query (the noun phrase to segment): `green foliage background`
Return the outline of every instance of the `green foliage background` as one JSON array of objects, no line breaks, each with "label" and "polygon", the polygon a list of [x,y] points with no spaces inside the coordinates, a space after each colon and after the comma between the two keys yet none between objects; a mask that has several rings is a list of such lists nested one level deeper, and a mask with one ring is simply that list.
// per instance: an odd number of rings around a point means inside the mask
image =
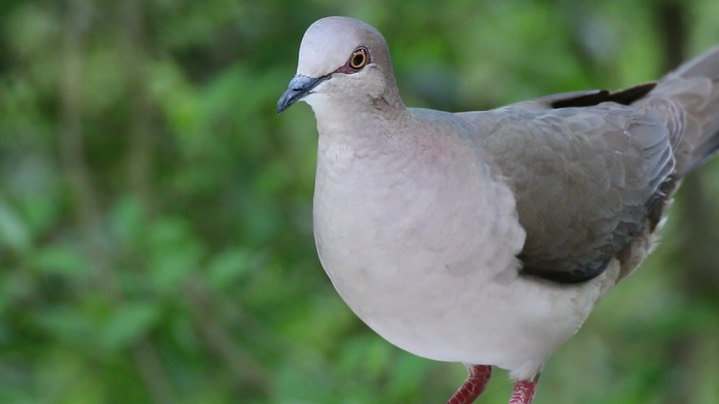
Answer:
[{"label": "green foliage background", "polygon": [[[719,41],[719,3],[714,0],[502,1],[372,1],[339,3],[329,1],[169,0],[0,1],[0,403],[436,403],[446,399],[465,377],[463,366],[422,360],[388,345],[357,320],[338,298],[316,259],[310,222],[316,139],[313,115],[301,105],[277,117],[273,106],[294,72],[298,45],[305,28],[317,18],[334,14],[355,16],[382,30],[392,49],[400,89],[408,105],[457,110],[488,108],[553,92],[601,87],[616,88],[654,79],[677,62],[677,54],[694,55]],[[536,403],[719,403],[719,251],[719,162],[714,161],[688,180],[658,252],[599,305],[583,330],[549,362],[542,377]],[[503,372],[498,372],[481,403],[506,403],[511,387]]]}]

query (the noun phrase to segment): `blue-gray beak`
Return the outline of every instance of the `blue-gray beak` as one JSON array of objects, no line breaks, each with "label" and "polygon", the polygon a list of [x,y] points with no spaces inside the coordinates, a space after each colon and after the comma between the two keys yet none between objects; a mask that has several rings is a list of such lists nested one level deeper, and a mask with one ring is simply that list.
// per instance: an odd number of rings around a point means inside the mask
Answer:
[{"label": "blue-gray beak", "polygon": [[297,75],[289,82],[287,90],[283,93],[278,102],[276,110],[278,114],[289,108],[293,104],[312,92],[315,87],[323,81],[329,79],[330,75],[323,76],[316,78],[301,75]]}]

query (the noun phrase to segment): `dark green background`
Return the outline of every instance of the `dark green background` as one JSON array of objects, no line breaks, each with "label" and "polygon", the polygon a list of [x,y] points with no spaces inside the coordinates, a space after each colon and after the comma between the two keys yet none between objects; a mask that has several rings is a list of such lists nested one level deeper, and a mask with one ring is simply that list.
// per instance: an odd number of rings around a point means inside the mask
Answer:
[{"label": "dark green background", "polygon": [[[719,4],[716,0],[500,1],[383,1],[111,0],[33,1],[1,0],[0,5],[0,403],[437,403],[447,398],[466,376],[463,366],[422,360],[388,345],[359,322],[338,298],[316,259],[311,226],[311,204],[317,135],[311,110],[302,104],[277,117],[274,104],[294,73],[298,44],[306,27],[320,17],[337,14],[363,19],[384,32],[392,50],[400,89],[407,105],[456,110],[484,109],[549,93],[598,87],[617,88],[654,79],[683,59],[719,42]],[[719,403],[719,163],[716,159],[686,181],[657,253],[599,305],[580,334],[558,352],[545,368],[535,403]],[[511,387],[504,372],[497,373],[481,403],[506,403]]]}]

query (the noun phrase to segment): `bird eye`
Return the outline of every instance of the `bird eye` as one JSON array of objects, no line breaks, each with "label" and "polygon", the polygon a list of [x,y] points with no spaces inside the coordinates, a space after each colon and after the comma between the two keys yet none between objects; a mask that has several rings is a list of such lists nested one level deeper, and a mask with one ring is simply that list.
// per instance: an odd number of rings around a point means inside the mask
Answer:
[{"label": "bird eye", "polygon": [[357,48],[353,53],[350,58],[348,62],[349,67],[355,70],[358,70],[362,68],[368,63],[369,57],[367,49],[363,48]]}]

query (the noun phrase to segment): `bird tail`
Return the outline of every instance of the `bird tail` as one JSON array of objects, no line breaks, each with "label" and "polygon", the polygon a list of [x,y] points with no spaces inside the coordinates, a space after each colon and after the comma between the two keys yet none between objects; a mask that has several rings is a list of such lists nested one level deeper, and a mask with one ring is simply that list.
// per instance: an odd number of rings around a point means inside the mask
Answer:
[{"label": "bird tail", "polygon": [[691,171],[719,150],[719,45],[702,54],[686,62],[662,78],[646,98],[644,107],[660,116],[665,122],[670,132],[674,148],[677,173],[683,175]]}]

